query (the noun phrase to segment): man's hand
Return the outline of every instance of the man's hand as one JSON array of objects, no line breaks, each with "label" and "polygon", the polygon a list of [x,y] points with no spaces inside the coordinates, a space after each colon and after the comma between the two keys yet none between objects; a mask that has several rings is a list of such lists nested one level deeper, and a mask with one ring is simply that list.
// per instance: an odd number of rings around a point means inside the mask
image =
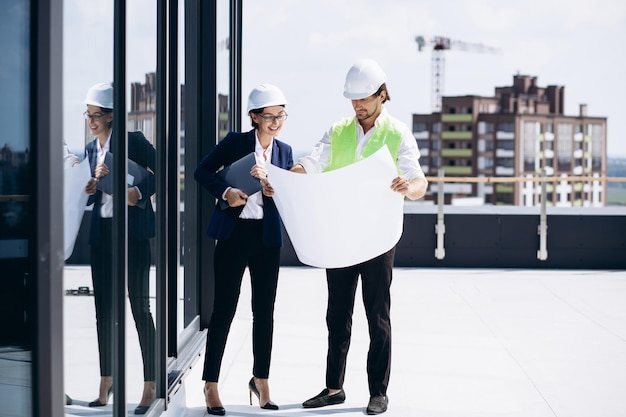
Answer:
[{"label": "man's hand", "polygon": [[290,170],[292,172],[305,174],[307,173],[305,169],[302,164],[298,163],[297,163],[291,167]]},{"label": "man's hand", "polygon": [[398,176],[392,181],[391,188],[394,192],[398,192],[412,200],[416,200],[424,196],[426,191],[427,183],[425,179],[421,178],[416,178],[410,181],[403,176]]},{"label": "man's hand", "polygon": [[399,177],[394,178],[393,182],[392,180],[391,188],[394,192],[398,192],[404,195],[406,195],[409,191],[409,183],[408,179],[403,176],[399,176]]}]

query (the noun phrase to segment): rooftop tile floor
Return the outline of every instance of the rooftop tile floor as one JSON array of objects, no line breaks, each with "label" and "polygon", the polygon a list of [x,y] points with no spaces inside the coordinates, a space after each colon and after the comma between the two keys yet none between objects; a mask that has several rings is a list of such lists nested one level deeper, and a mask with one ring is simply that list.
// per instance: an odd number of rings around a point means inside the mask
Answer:
[{"label": "rooftop tile floor", "polygon": [[[393,355],[387,416],[470,417],[626,417],[626,271],[461,269],[442,269],[396,268],[392,288]],[[368,340],[366,321],[359,291],[353,321],[353,333],[344,388],[348,397],[344,404],[317,409],[302,409],[301,403],[324,388],[326,344],[325,310],[326,306],[325,271],[312,268],[287,267],[281,269],[275,315],[275,332],[270,384],[273,401],[280,405],[279,411],[260,410],[255,397],[250,407],[247,386],[252,367],[250,289],[248,276],[244,277],[238,309],[230,333],[220,379],[220,395],[229,416],[364,416],[369,396],[365,368]],[[74,400],[74,405],[66,407],[67,416],[98,416],[110,414],[111,406],[91,410],[85,405],[96,397],[98,378],[93,297],[68,295],[65,299],[65,347],[66,391]],[[202,391],[201,372],[204,352],[199,352],[198,359],[170,404],[165,416],[200,417],[206,415]],[[128,330],[128,408],[131,414],[141,394],[141,363],[134,327],[130,319]],[[68,288],[90,283],[89,268],[68,266],[64,275]]]}]

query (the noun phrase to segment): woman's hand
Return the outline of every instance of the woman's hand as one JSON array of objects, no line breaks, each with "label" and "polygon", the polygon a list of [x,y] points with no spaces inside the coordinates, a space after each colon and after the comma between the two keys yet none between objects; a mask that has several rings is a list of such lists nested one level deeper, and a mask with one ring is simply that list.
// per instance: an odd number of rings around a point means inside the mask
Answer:
[{"label": "woman's hand", "polygon": [[89,195],[91,195],[95,194],[97,190],[98,180],[97,178],[90,178],[86,186],[85,187],[85,193]]},{"label": "woman's hand", "polygon": [[260,164],[255,164],[252,168],[250,172],[250,175],[261,180],[265,180],[267,177],[267,172],[265,166],[264,166]]},{"label": "woman's hand", "polygon": [[130,206],[134,206],[138,203],[139,199],[139,192],[137,188],[135,187],[129,187],[127,191],[128,205]]},{"label": "woman's hand", "polygon": [[99,179],[100,178],[104,176],[109,174],[109,170],[106,164],[102,163],[101,164],[97,164],[95,170],[95,178]]},{"label": "woman's hand", "polygon": [[103,163],[97,164],[95,169],[94,176],[90,179],[85,187],[85,191],[88,195],[92,195],[96,193],[99,179],[104,176],[109,174],[109,170],[107,166]]},{"label": "woman's hand", "polygon": [[230,188],[226,193],[225,197],[230,207],[236,207],[241,206],[246,204],[248,196],[242,190],[235,188]]},{"label": "woman's hand", "polygon": [[263,179],[265,180],[261,180],[262,190],[263,195],[264,195],[268,197],[272,197],[274,193],[274,189],[273,188],[267,179]]}]

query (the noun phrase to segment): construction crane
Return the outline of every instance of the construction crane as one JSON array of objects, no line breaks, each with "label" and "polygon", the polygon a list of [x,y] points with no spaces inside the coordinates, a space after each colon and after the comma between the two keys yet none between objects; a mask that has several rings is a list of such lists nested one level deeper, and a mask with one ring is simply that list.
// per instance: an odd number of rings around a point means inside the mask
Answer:
[{"label": "construction crane", "polygon": [[456,40],[441,36],[436,36],[428,38],[423,36],[417,36],[415,39],[418,47],[418,51],[422,51],[426,45],[433,45],[431,61],[431,105],[434,112],[441,112],[441,107],[444,81],[445,59],[444,50],[455,49],[465,51],[484,53],[499,53],[499,49],[487,46],[480,43],[472,43]]}]

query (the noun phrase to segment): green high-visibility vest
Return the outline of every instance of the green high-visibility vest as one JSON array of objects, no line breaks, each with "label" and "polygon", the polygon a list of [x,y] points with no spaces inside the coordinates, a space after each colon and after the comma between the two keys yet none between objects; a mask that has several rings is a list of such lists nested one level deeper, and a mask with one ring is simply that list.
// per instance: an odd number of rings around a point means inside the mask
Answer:
[{"label": "green high-visibility vest", "polygon": [[[330,142],[330,163],[323,172],[330,171],[347,166],[357,161],[356,151],[357,147],[357,131],[355,118],[347,118],[333,125]],[[366,144],[359,159],[363,159],[371,155],[386,144],[397,167],[397,157],[399,150],[402,137],[402,133],[386,119],[380,125],[376,126],[372,136]]]}]

